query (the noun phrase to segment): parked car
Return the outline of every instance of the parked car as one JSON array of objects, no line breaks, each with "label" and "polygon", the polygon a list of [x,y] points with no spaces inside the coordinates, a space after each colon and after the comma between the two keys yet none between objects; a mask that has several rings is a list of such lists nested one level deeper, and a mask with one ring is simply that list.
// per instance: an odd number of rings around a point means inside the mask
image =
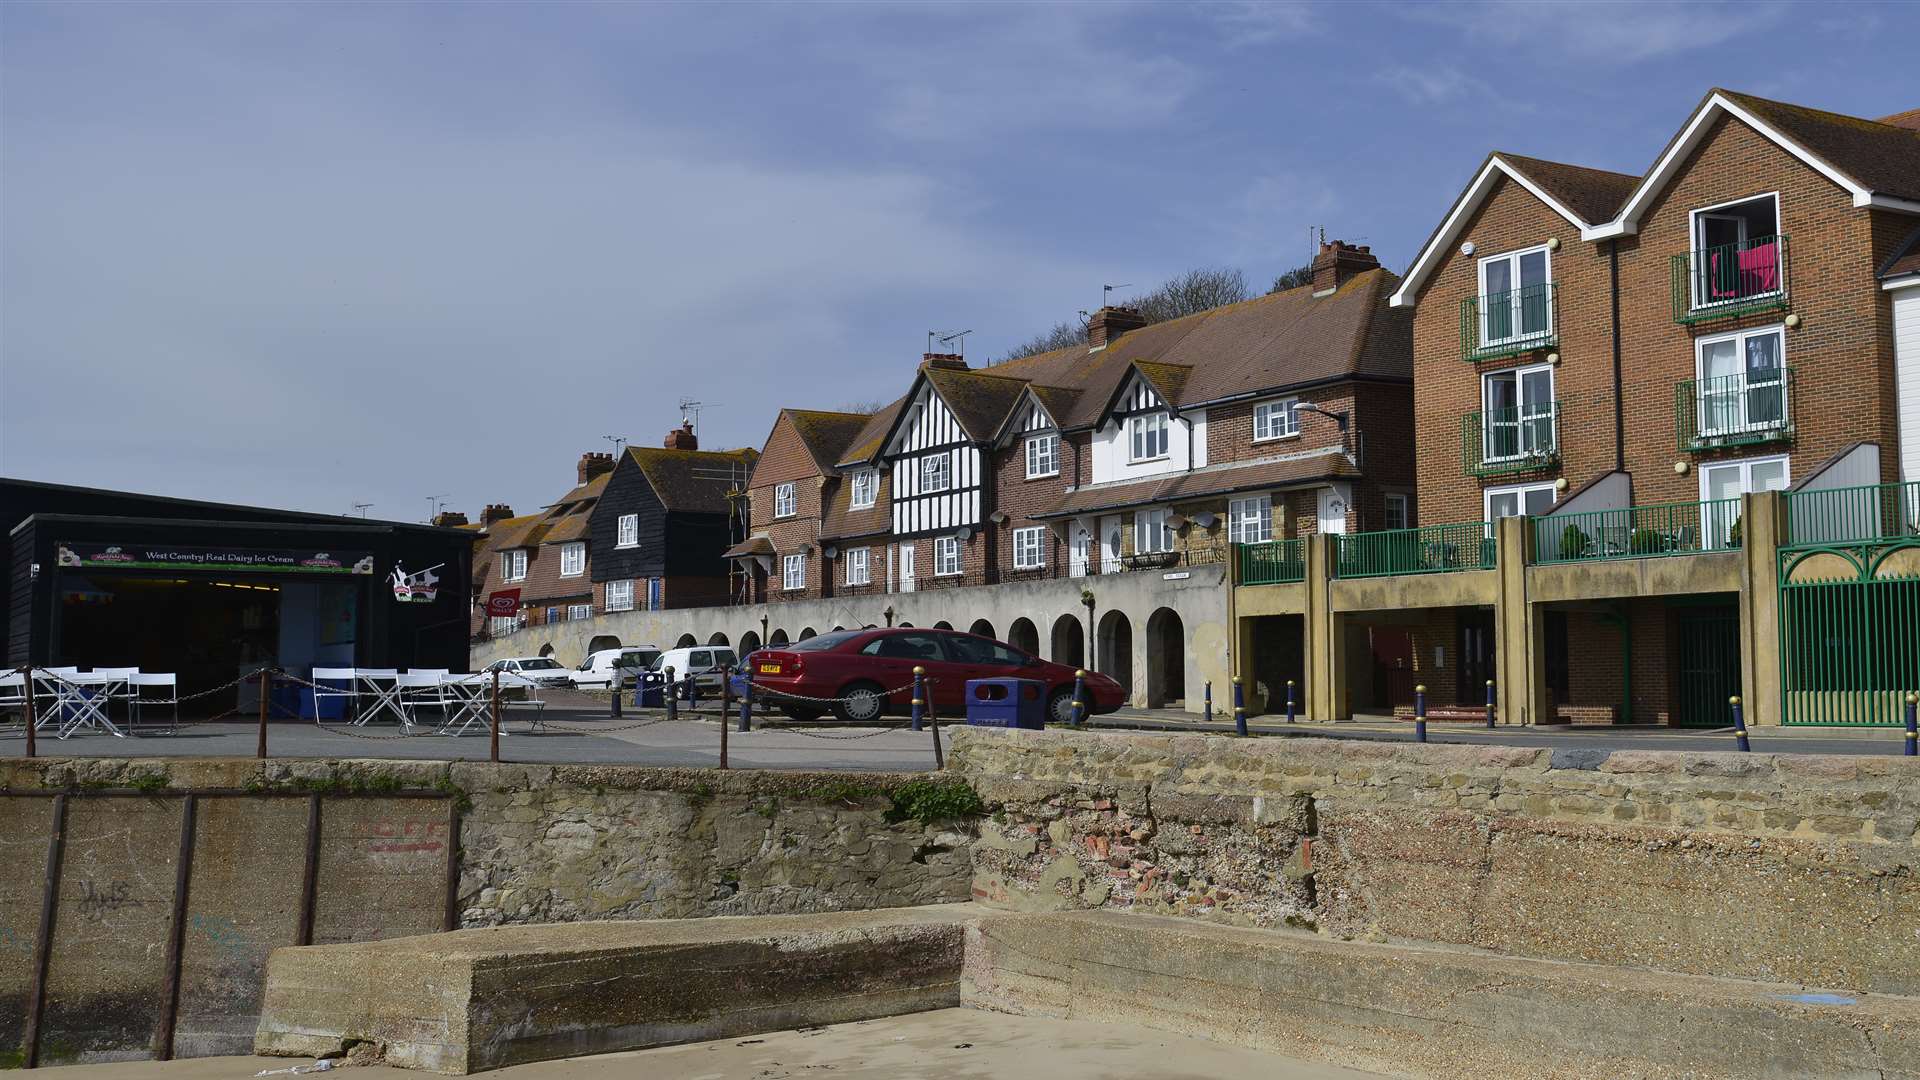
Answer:
[{"label": "parked car", "polygon": [[498,670],[505,674],[514,674],[531,683],[538,689],[563,689],[572,687],[572,672],[550,657],[521,657],[496,660],[482,669],[484,674]]},{"label": "parked car", "polygon": [[[1042,682],[1049,721],[1070,722],[1075,669],[1031,656],[1004,643],[968,633],[923,628],[874,628],[827,633],[799,642],[760,649],[752,655],[750,670],[757,695],[795,719],[816,719],[830,710],[843,722],[869,721],[910,708],[914,666],[924,667],[930,700],[941,715],[955,719],[964,713],[966,681],[979,678],[1016,677]],[[1087,705],[1093,714],[1113,712],[1125,703],[1127,691],[1107,675],[1089,672],[1086,678]],[[837,699],[830,707],[812,699]]]},{"label": "parked car", "polygon": [[610,686],[616,670],[620,673],[624,685],[632,686],[639,672],[649,671],[661,650],[654,646],[647,645],[598,650],[588,655],[571,675],[574,687],[585,689],[604,689]]},{"label": "parked car", "polygon": [[733,648],[720,646],[700,646],[670,649],[660,653],[652,662],[649,669],[661,673],[671,666],[676,680],[681,680],[692,674],[701,693],[712,696],[720,693],[724,676],[723,669],[739,665]]}]

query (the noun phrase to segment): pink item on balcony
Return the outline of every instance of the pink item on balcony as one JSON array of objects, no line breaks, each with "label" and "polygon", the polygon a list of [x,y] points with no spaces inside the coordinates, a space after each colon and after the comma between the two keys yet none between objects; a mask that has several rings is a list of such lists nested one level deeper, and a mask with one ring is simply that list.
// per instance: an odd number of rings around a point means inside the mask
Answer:
[{"label": "pink item on balcony", "polygon": [[1747,296],[1761,295],[1778,290],[1779,265],[1777,241],[1770,241],[1742,251],[1738,254],[1741,294]]}]

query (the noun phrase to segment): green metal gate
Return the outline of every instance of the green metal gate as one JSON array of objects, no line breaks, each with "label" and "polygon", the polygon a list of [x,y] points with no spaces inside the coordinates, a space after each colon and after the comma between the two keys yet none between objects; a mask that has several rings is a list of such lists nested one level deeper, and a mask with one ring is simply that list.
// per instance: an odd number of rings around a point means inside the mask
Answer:
[{"label": "green metal gate", "polygon": [[1682,727],[1721,727],[1731,725],[1729,698],[1740,693],[1741,675],[1737,608],[1683,613],[1678,620],[1678,676],[1674,690],[1675,722]]},{"label": "green metal gate", "polygon": [[1784,724],[1815,725],[1892,726],[1901,722],[1903,694],[1920,689],[1920,538],[1868,544],[1813,545],[1782,551],[1779,556],[1780,630]]}]

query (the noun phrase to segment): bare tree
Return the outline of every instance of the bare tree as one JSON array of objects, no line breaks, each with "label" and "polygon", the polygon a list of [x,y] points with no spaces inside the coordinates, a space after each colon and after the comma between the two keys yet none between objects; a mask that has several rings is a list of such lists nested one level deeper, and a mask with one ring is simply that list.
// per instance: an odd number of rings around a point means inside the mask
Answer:
[{"label": "bare tree", "polygon": [[863,400],[846,402],[836,407],[833,411],[842,413],[870,415],[881,410],[888,403],[876,400]]},{"label": "bare tree", "polygon": [[1270,294],[1312,284],[1313,276],[1311,264],[1306,264],[1286,272],[1276,277],[1268,293]]},{"label": "bare tree", "polygon": [[1001,363],[1042,353],[1084,344],[1086,339],[1084,326],[1077,319],[1058,324],[1049,330],[1012,349],[996,363]]},{"label": "bare tree", "polygon": [[[1243,272],[1234,268],[1197,268],[1169,280],[1151,291],[1120,303],[1139,310],[1149,325],[1174,319],[1246,300],[1251,296]],[[1058,324],[1008,352],[998,363],[1085,343],[1085,326],[1077,319]]]}]

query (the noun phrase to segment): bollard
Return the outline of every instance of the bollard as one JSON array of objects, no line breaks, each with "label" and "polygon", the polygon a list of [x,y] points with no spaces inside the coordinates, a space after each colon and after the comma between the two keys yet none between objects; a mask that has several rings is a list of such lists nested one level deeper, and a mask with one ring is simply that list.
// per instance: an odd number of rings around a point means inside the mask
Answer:
[{"label": "bollard", "polygon": [[731,682],[734,670],[731,665],[726,665],[721,668],[722,680],[720,706],[720,712],[723,720],[733,712],[732,689]]},{"label": "bollard", "polygon": [[1414,706],[1415,724],[1415,741],[1423,743],[1428,741],[1426,721],[1427,712],[1426,689],[1424,685],[1416,685],[1415,690],[1415,702]]},{"label": "bollard", "polygon": [[1909,692],[1905,699],[1905,745],[1904,756],[1915,756],[1920,753],[1920,727],[1917,723],[1917,712],[1920,712],[1920,694]]},{"label": "bollard", "polygon": [[1207,681],[1204,687],[1204,713],[1203,717],[1204,721],[1210,723],[1212,720],[1213,710],[1211,686],[1211,682]]},{"label": "bollard", "polygon": [[1749,732],[1744,719],[1740,698],[1736,695],[1729,698],[1737,742],[1737,749],[1742,752],[1750,752]]},{"label": "bollard", "polygon": [[753,683],[751,672],[746,672],[743,681],[743,690],[740,698],[739,721],[739,732],[751,732],[751,716]]},{"label": "bollard", "polygon": [[729,768],[728,752],[729,726],[726,714],[722,713],[719,724],[720,736],[719,768],[725,770]]},{"label": "bollard", "polygon": [[37,724],[33,667],[29,665],[21,669],[25,676],[25,735],[26,739],[25,756],[30,759],[37,756],[36,739],[36,728]]},{"label": "bollard", "polygon": [[944,769],[943,751],[940,737],[937,710],[930,696],[928,700],[926,720],[931,731],[935,758],[935,767],[937,771]]},{"label": "bollard", "polygon": [[1496,727],[1496,689],[1494,680],[1487,680],[1486,685],[1486,727],[1491,729]]},{"label": "bollard", "polygon": [[1243,737],[1248,736],[1248,731],[1244,701],[1244,690],[1242,677],[1235,675],[1232,680],[1232,691],[1235,735]]},{"label": "bollard", "polygon": [[1085,685],[1086,671],[1078,668],[1075,673],[1075,678],[1070,711],[1070,725],[1076,728],[1082,726],[1087,712],[1085,700]]},{"label": "bollard", "polygon": [[699,701],[699,688],[696,674],[689,673],[686,680],[687,686],[687,699],[688,711],[692,713],[697,712]]},{"label": "bollard", "polygon": [[622,707],[623,677],[617,669],[612,673],[610,685],[612,690],[610,702],[610,716],[614,719],[621,719],[623,715]]},{"label": "bollard", "polygon": [[1288,679],[1286,685],[1286,722],[1291,724],[1296,722],[1296,685],[1294,680]]},{"label": "bollard", "polygon": [[499,763],[499,745],[501,714],[500,693],[500,672],[497,668],[492,672],[490,706],[490,762]]},{"label": "bollard", "polygon": [[924,667],[916,665],[913,669],[913,680],[911,706],[911,730],[917,733],[923,730],[923,722],[925,703]]},{"label": "bollard", "polygon": [[678,719],[678,691],[675,681],[673,668],[669,666],[664,669],[663,699],[667,721],[674,721]]},{"label": "bollard", "polygon": [[271,670],[263,667],[259,673],[259,704],[257,745],[256,758],[263,759],[267,758],[267,727],[271,682]]}]

